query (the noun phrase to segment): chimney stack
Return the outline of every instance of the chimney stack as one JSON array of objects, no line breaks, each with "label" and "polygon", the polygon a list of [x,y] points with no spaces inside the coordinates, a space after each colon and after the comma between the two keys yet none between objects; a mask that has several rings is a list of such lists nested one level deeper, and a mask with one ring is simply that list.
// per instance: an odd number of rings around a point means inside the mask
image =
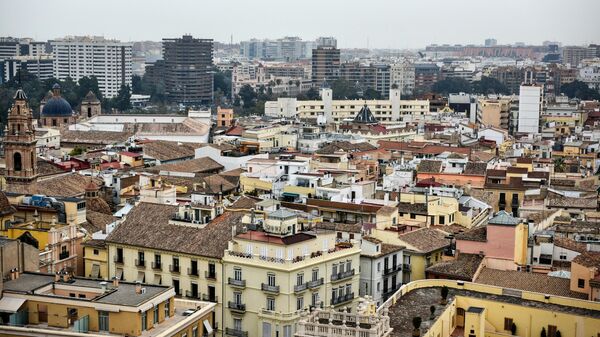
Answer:
[{"label": "chimney stack", "polygon": [[106,292],[107,288],[107,282],[103,281],[104,282],[100,282],[100,285],[103,292]]},{"label": "chimney stack", "polygon": [[141,294],[142,292],[142,286],[141,282],[137,281],[135,286],[135,290],[136,294]]},{"label": "chimney stack", "polygon": [[113,287],[115,288],[118,288],[119,286],[119,278],[115,276],[115,277],[112,278],[113,283]]}]

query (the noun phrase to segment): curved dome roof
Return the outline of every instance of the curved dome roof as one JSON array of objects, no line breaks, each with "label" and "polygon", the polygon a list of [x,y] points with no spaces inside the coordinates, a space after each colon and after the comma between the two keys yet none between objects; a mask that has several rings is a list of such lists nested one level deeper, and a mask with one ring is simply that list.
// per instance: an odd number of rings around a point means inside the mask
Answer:
[{"label": "curved dome roof", "polygon": [[61,97],[60,92],[60,85],[57,83],[52,86],[53,96],[48,98],[42,110],[41,115],[43,117],[65,117],[70,116],[74,113],[70,105],[65,99]]},{"label": "curved dome roof", "polygon": [[47,102],[44,106],[42,110],[41,115],[45,117],[56,117],[71,116],[73,112],[71,107],[69,103],[63,98],[59,96],[52,96]]}]

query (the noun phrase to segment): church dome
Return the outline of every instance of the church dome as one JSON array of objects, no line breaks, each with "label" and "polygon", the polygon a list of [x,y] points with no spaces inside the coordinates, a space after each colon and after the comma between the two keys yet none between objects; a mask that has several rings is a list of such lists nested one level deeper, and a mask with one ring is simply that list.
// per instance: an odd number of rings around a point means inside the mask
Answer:
[{"label": "church dome", "polygon": [[48,99],[43,108],[41,114],[42,117],[67,117],[72,115],[73,111],[71,106],[65,99],[61,97],[60,92],[60,86],[57,82],[52,88],[52,97]]}]

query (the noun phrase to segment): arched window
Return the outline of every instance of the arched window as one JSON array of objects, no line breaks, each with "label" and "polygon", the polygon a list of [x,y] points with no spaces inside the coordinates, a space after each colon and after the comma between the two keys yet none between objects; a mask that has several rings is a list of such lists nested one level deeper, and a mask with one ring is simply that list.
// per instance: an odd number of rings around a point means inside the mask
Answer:
[{"label": "arched window", "polygon": [[22,169],[22,161],[21,154],[17,152],[13,154],[13,165],[14,171],[21,171]]}]

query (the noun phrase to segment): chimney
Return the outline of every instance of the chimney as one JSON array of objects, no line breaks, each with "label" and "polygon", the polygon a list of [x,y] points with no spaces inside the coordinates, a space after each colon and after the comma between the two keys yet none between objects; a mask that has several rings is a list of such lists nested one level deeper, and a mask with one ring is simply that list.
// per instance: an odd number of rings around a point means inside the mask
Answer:
[{"label": "chimney", "polygon": [[107,288],[107,282],[103,281],[104,282],[100,282],[100,285],[103,292],[106,292]]},{"label": "chimney", "polygon": [[141,294],[142,292],[142,287],[141,282],[137,281],[135,286],[135,290],[136,294]]},{"label": "chimney", "polygon": [[60,272],[56,272],[55,275],[54,281],[57,282],[59,282],[61,278]]},{"label": "chimney", "polygon": [[119,286],[119,278],[115,276],[115,277],[112,278],[113,283],[113,287],[115,288],[118,288]]}]

